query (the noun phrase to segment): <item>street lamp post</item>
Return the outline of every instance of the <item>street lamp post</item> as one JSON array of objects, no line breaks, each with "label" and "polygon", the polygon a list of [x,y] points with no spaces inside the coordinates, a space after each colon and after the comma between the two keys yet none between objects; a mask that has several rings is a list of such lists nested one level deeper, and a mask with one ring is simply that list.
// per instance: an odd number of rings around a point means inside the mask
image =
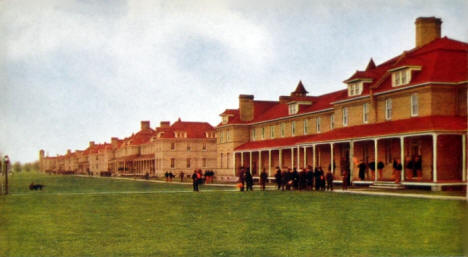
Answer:
[{"label": "street lamp post", "polygon": [[8,193],[8,170],[9,162],[9,158],[6,154],[3,159],[4,165],[5,181],[5,195],[9,194]]}]

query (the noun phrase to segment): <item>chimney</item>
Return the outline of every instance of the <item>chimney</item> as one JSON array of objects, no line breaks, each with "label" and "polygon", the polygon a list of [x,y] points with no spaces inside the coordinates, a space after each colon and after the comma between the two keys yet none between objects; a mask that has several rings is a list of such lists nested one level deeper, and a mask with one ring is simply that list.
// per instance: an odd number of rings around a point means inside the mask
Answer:
[{"label": "chimney", "polygon": [[170,126],[170,122],[168,121],[161,121],[160,124],[160,128],[168,128]]},{"label": "chimney", "polygon": [[432,17],[420,17],[415,20],[416,27],[416,47],[420,47],[425,45],[430,42],[441,37],[441,24],[442,22],[440,18]]},{"label": "chimney", "polygon": [[94,141],[90,141],[89,143],[89,147],[94,147],[95,146],[95,142]]},{"label": "chimney", "polygon": [[112,136],[111,141],[112,148],[116,148],[118,143],[118,138],[117,137],[113,137]]},{"label": "chimney", "polygon": [[141,121],[141,130],[150,129],[150,121]]},{"label": "chimney", "polygon": [[279,102],[282,104],[287,104],[291,99],[291,97],[289,96],[280,96],[279,98]]},{"label": "chimney", "polygon": [[70,155],[71,154],[71,150],[69,148],[67,151],[67,155]]},{"label": "chimney", "polygon": [[253,120],[254,116],[254,96],[252,95],[241,95],[243,94],[239,95],[239,106],[240,120],[243,121],[249,121]]}]

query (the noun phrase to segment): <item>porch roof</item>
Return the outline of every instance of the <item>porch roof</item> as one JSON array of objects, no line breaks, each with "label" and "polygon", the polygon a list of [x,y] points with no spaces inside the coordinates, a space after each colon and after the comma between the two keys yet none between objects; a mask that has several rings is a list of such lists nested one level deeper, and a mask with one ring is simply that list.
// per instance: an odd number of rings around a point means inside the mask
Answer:
[{"label": "porch roof", "polygon": [[467,121],[466,117],[441,116],[427,116],[425,117],[416,117],[393,121],[388,121],[371,124],[366,124],[349,127],[339,128],[323,133],[311,135],[256,141],[248,142],[237,147],[234,151],[242,151],[259,149],[280,148],[289,146],[293,147],[302,144],[315,143],[356,139],[372,137],[379,137],[412,133],[419,133],[439,131],[456,132],[466,131],[467,127]]}]

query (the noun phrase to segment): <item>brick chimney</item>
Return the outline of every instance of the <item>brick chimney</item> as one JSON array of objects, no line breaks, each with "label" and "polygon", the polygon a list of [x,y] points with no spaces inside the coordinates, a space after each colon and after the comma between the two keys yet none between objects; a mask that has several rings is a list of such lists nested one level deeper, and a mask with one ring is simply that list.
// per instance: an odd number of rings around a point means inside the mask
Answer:
[{"label": "brick chimney", "polygon": [[240,120],[243,121],[249,121],[253,120],[254,116],[254,96],[252,95],[241,95],[243,94],[239,95],[239,106]]},{"label": "brick chimney", "polygon": [[117,137],[113,137],[112,136],[111,141],[112,148],[116,148],[118,143],[118,138]]},{"label": "brick chimney", "polygon": [[442,22],[440,18],[432,17],[420,17],[415,20],[416,29],[416,47],[420,47],[432,41],[441,37],[441,26]]},{"label": "brick chimney", "polygon": [[168,128],[170,126],[170,122],[168,121],[161,121],[160,124],[160,128]]},{"label": "brick chimney", "polygon": [[68,149],[67,151],[67,155],[70,155],[71,153],[71,149]]},{"label": "brick chimney", "polygon": [[150,129],[150,121],[141,121],[141,130]]},{"label": "brick chimney", "polygon": [[94,141],[90,141],[89,143],[89,147],[94,147],[95,146],[95,142]]}]

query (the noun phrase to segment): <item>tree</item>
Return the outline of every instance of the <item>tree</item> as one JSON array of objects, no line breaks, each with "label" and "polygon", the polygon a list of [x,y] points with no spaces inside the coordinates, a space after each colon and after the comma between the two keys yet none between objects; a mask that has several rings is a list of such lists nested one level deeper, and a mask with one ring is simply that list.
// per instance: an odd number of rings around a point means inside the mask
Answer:
[{"label": "tree", "polygon": [[14,173],[15,172],[20,172],[22,168],[22,166],[20,162],[18,161],[16,161],[13,165],[12,169]]}]

